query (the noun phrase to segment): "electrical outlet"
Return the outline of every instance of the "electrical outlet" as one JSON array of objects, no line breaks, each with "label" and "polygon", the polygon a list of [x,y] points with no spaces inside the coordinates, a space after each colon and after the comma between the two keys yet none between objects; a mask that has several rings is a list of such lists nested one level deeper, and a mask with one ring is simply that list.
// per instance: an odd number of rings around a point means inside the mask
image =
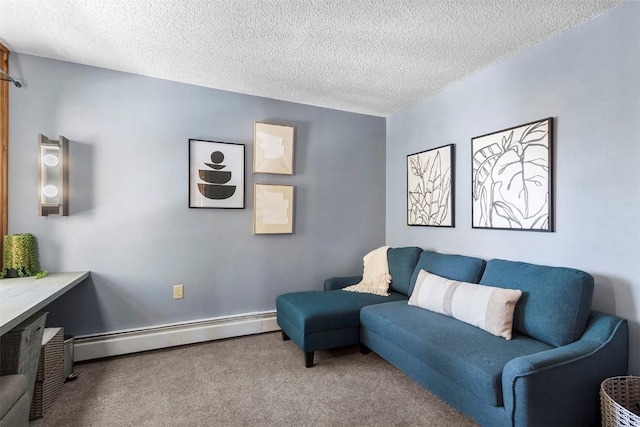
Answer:
[{"label": "electrical outlet", "polygon": [[182,299],[184,296],[184,292],[183,285],[181,284],[177,285],[174,285],[173,288],[173,299]]}]

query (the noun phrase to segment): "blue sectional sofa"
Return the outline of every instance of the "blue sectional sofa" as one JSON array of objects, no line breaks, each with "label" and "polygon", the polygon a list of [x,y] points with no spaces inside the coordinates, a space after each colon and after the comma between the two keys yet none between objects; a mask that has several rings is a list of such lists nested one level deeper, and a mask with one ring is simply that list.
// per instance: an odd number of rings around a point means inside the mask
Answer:
[{"label": "blue sectional sofa", "polygon": [[[387,255],[391,277],[390,297],[339,291],[343,287],[358,282],[361,276],[327,279],[324,291],[299,292],[281,295],[276,300],[278,320],[284,339],[292,339],[305,353],[307,366],[313,366],[313,351],[360,343],[363,353],[373,351],[428,389],[484,426],[574,426],[599,424],[599,385],[605,378],[628,374],[628,332],[626,319],[590,310],[594,284],[592,276],[582,271],[560,267],[552,267],[502,260],[483,260],[466,256],[442,254],[417,248],[390,248]],[[510,341],[461,321],[407,303],[421,269],[452,280],[523,291],[513,317],[513,335]]]}]

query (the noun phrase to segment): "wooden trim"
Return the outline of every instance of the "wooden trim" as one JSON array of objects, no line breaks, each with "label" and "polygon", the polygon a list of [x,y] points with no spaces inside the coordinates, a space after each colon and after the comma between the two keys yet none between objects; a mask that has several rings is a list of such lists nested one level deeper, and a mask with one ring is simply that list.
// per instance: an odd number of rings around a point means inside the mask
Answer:
[{"label": "wooden trim", "polygon": [[[2,255],[4,244],[4,237],[8,232],[8,152],[9,140],[8,129],[9,125],[8,121],[9,99],[9,81],[1,81],[0,86],[0,182],[0,260]],[[9,54],[9,50],[0,42],[0,67],[5,73],[9,74],[9,66],[8,62]]]}]

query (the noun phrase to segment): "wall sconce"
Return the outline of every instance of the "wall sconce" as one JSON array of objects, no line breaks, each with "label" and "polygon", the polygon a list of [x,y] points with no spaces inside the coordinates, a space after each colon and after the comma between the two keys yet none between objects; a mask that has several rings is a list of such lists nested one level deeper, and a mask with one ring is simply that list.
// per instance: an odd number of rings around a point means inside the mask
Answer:
[{"label": "wall sconce", "polygon": [[39,133],[40,161],[39,200],[39,216],[45,216],[52,214],[56,214],[66,216],[68,215],[68,139],[62,136],[57,140],[50,140],[45,136]]}]

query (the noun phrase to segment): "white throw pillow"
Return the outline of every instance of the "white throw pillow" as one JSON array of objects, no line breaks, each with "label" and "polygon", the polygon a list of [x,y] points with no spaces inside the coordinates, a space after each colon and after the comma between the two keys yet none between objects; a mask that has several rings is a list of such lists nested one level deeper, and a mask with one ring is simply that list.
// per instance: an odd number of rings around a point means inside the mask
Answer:
[{"label": "white throw pillow", "polygon": [[515,306],[522,294],[522,290],[507,289],[463,282],[452,280],[421,270],[417,278],[415,286],[410,298],[408,304],[449,316],[482,329],[496,336],[500,336],[508,340],[512,338],[512,329]]}]

